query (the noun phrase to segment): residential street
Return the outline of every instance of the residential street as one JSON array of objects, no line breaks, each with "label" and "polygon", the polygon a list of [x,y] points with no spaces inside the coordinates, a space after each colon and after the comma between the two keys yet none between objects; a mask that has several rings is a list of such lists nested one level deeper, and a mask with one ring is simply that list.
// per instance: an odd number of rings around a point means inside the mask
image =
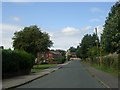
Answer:
[{"label": "residential street", "polygon": [[19,87],[17,88],[104,88],[104,86],[94,78],[85,70],[83,66],[80,62],[81,61],[75,60],[73,62],[72,60],[69,64],[65,65],[60,69],[59,69],[56,71],[52,73],[50,73],[50,74],[40,78],[29,83]]}]

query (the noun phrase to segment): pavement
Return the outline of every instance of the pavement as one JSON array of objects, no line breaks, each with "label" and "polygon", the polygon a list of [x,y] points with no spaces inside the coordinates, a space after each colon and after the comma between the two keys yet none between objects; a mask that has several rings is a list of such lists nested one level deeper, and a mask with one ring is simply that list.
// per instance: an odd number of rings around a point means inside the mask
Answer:
[{"label": "pavement", "polygon": [[[2,82],[3,86],[3,89],[16,88],[16,87],[21,88],[62,88],[60,87],[64,88],[118,88],[118,78],[113,76],[109,74],[93,68],[86,64],[84,64],[77,60],[73,61],[70,61],[63,64],[61,64],[56,67],[46,69],[38,73],[33,73],[29,75],[19,76],[12,78],[8,79],[4,79]],[[87,87],[86,86],[87,84]]]}]

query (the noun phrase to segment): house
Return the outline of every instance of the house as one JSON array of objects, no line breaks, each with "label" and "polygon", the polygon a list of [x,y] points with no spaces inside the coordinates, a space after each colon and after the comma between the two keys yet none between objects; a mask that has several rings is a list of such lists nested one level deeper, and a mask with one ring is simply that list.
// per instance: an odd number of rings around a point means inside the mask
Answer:
[{"label": "house", "polygon": [[70,52],[72,58],[76,58],[77,57],[75,52]]},{"label": "house", "polygon": [[66,59],[69,60],[73,60],[77,58],[77,56],[75,52],[70,52],[69,49],[66,53]]},{"label": "house", "polygon": [[53,51],[49,51],[46,53],[46,57],[47,63],[58,63],[55,61],[52,60],[58,58],[59,58],[63,57],[62,56],[60,52]]},{"label": "house", "polygon": [[35,60],[36,65],[38,63],[50,63],[48,64],[54,63],[58,63],[58,61],[53,61],[53,59],[63,58],[61,57],[63,57],[61,53],[56,51],[47,51],[49,52],[44,52],[42,53],[38,52],[37,54],[37,58]]}]

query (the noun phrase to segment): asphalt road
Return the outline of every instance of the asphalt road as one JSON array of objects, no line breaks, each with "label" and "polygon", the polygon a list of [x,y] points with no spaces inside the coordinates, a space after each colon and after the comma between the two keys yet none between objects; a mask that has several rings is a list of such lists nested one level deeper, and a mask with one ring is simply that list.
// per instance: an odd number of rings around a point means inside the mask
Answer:
[{"label": "asphalt road", "polygon": [[81,61],[74,60],[76,61],[71,61],[69,64],[65,65],[60,69],[52,73],[50,73],[50,74],[36,80],[22,86],[18,87],[19,88],[104,88],[104,86],[93,77],[86,71],[80,62]]}]

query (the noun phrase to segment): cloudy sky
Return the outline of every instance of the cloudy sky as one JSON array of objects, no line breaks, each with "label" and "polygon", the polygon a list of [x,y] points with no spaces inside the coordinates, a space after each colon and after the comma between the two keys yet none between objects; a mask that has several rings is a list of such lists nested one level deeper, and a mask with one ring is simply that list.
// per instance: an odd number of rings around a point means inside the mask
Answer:
[{"label": "cloudy sky", "polygon": [[12,48],[12,38],[14,34],[15,31],[19,31],[22,30],[23,27],[32,25],[36,25],[40,27],[42,31],[49,33],[50,37],[54,44],[52,48],[55,49],[65,49],[65,50],[72,46],[76,47],[81,41],[81,40],[85,34],[91,34],[94,32],[94,28],[97,27],[98,29],[98,34],[102,33],[102,29],[106,18],[108,16],[108,12],[110,11],[111,6],[113,6],[115,2],[70,2],[2,2],[2,23],[0,23],[0,30],[2,30],[1,34],[2,32],[2,41],[0,44],[1,45],[2,45],[6,48]]}]

